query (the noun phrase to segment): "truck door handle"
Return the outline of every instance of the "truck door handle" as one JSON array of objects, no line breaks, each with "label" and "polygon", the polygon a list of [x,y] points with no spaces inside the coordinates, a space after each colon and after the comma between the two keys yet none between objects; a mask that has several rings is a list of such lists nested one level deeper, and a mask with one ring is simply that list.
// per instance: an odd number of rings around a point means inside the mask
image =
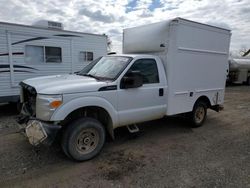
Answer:
[{"label": "truck door handle", "polygon": [[164,90],[165,89],[161,88],[159,90],[159,96],[163,96],[164,94]]}]

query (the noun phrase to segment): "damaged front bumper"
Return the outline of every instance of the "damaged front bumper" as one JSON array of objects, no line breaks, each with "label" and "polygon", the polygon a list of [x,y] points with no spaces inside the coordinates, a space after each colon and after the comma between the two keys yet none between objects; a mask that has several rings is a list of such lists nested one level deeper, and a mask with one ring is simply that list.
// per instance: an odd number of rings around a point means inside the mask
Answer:
[{"label": "damaged front bumper", "polygon": [[[55,139],[59,130],[61,129],[61,126],[50,123],[44,122],[39,120],[26,117],[21,117],[23,118],[19,118],[19,123],[24,123],[24,125],[25,125],[23,129],[25,134],[27,137],[30,143],[31,144],[35,146],[39,145],[40,144],[51,145]],[[25,120],[26,121],[25,124],[23,121]]]}]

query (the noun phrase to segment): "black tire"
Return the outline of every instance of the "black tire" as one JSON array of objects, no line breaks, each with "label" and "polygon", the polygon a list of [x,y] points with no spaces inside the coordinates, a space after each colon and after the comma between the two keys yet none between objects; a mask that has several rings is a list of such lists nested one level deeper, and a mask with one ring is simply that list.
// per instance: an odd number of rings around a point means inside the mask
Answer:
[{"label": "black tire", "polygon": [[71,123],[70,123],[64,131],[63,133],[61,142],[62,148],[65,154],[69,157],[77,161],[83,161],[91,159],[99,154],[102,149],[105,142],[105,130],[101,123],[95,119],[91,118],[81,118]]},{"label": "black tire", "polygon": [[64,130],[63,130],[61,134],[62,134],[61,137],[62,135],[61,142],[61,147],[64,153],[68,158],[72,159],[71,155],[69,154],[67,146],[69,145],[65,143],[67,143],[67,138],[68,140],[67,136],[68,137],[66,133],[67,129],[66,129]]},{"label": "black tire", "polygon": [[202,126],[206,119],[207,115],[207,104],[201,101],[197,101],[194,106],[193,111],[191,113],[191,117],[190,117],[191,119],[192,127],[195,128]]}]

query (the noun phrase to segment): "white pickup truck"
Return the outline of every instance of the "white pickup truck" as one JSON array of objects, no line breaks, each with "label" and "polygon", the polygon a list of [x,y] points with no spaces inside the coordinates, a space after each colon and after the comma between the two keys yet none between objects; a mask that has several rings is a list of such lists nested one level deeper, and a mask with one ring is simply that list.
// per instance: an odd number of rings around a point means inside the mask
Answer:
[{"label": "white pickup truck", "polygon": [[67,156],[78,161],[87,160],[97,155],[101,150],[104,144],[106,135],[114,136],[113,130],[126,125],[131,132],[138,130],[136,123],[152,120],[176,114],[188,114],[194,127],[201,126],[205,121],[208,108],[218,111],[221,109],[224,99],[225,84],[227,73],[227,66],[229,47],[231,34],[230,30],[199,23],[179,18],[171,20],[123,30],[123,50],[124,54],[105,56],[97,59],[76,74],[48,76],[29,79],[20,83],[21,89],[22,115],[19,122],[25,124],[25,132],[31,144],[36,145],[43,143],[51,143],[56,136],[60,137],[63,150]]}]

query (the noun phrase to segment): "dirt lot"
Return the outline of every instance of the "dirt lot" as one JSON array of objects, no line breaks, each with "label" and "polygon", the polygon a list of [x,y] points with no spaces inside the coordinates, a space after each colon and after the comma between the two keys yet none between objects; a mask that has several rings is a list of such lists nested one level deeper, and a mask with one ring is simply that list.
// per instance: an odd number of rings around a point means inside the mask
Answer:
[{"label": "dirt lot", "polygon": [[22,135],[18,132],[17,125],[14,119],[16,115],[14,108],[8,105],[0,105],[0,187],[158,187],[250,187],[250,87],[242,86],[233,87],[227,88],[225,104],[225,110],[219,113],[209,111],[207,121],[203,127],[196,129],[191,129],[187,124],[187,120],[177,117],[173,117],[145,123],[140,126],[141,132],[138,137],[133,137],[124,129],[120,129],[116,131],[117,140],[113,142],[107,142],[102,153],[93,160],[81,163],[72,162],[65,157],[57,143],[49,148],[45,147],[33,148]]}]

